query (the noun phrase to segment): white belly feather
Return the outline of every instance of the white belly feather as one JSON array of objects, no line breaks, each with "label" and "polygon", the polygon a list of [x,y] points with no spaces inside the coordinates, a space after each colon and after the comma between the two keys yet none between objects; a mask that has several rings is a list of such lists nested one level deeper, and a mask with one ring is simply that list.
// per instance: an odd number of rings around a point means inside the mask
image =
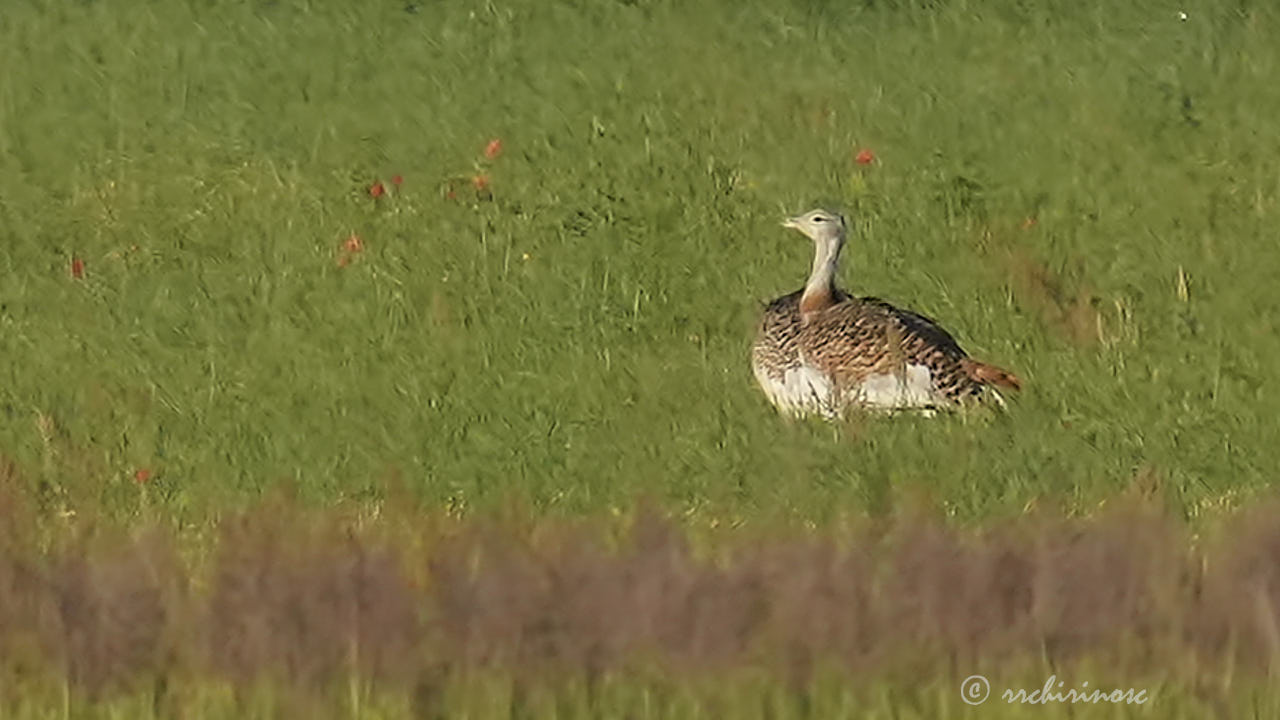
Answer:
[{"label": "white belly feather", "polygon": [[882,374],[868,376],[858,388],[852,402],[869,408],[892,409],[932,407],[939,404],[941,399],[932,381],[930,370],[925,365],[908,364],[902,374]]},{"label": "white belly feather", "polygon": [[838,406],[834,384],[826,374],[806,364],[800,364],[785,369],[779,374],[771,374],[764,368],[758,365],[754,368],[757,380],[772,404],[785,413],[796,416],[814,413],[832,417],[837,414]]},{"label": "white belly feather", "polygon": [[834,418],[844,407],[852,406],[874,409],[916,409],[937,407],[946,403],[935,388],[929,369],[923,365],[911,364],[906,366],[902,374],[882,374],[869,376],[859,385],[841,394],[827,374],[804,362],[772,375],[758,364],[754,368],[756,378],[772,404],[785,413],[795,416],[818,414]]}]

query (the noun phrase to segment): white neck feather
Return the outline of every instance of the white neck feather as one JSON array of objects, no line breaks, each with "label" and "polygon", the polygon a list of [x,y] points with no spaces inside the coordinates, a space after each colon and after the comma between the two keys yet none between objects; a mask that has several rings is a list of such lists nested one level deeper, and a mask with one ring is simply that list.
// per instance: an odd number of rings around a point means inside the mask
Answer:
[{"label": "white neck feather", "polygon": [[835,277],[844,239],[840,234],[835,234],[815,241],[815,254],[811,274],[805,288],[804,296],[809,297],[824,293],[832,293],[835,288]]}]

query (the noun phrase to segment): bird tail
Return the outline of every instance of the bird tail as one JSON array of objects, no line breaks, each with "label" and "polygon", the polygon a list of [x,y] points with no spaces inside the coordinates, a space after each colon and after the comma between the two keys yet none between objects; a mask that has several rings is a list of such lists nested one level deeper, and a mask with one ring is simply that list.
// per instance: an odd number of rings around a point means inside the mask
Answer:
[{"label": "bird tail", "polygon": [[1010,372],[996,366],[969,359],[965,359],[964,368],[969,377],[976,381],[984,384],[1001,386],[1015,390],[1021,390],[1022,382],[1018,377]]}]

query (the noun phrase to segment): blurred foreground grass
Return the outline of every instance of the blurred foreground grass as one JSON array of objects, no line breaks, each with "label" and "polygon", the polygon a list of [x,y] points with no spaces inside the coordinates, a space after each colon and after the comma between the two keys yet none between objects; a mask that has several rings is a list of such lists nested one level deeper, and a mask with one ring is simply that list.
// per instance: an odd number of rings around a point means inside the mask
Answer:
[{"label": "blurred foreground grass", "polygon": [[[0,718],[128,717],[287,718],[581,717],[680,718],[1275,717],[1280,697],[1270,679],[1278,664],[1280,529],[1276,501],[1192,526],[1136,495],[1084,520],[1044,511],[981,529],[955,527],[938,508],[822,531],[736,529],[694,542],[685,525],[650,508],[621,518],[449,517],[393,508],[376,523],[346,512],[305,508],[279,495],[253,511],[225,516],[216,535],[193,552],[172,529],[78,517],[52,537],[31,531],[39,520],[7,477],[0,481]],[[991,694],[978,708],[968,707],[961,685],[974,674],[988,679]],[[1113,701],[1063,702],[1068,691],[1106,693]]]}]

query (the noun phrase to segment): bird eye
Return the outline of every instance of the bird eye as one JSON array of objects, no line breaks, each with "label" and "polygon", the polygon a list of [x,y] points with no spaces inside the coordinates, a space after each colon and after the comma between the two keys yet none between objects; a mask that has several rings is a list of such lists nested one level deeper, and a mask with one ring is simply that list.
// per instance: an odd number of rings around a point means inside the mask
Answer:
[{"label": "bird eye", "polygon": [[824,222],[828,219],[823,216],[819,215],[820,216],[815,216],[813,219],[814,222],[820,222],[818,223]]}]

